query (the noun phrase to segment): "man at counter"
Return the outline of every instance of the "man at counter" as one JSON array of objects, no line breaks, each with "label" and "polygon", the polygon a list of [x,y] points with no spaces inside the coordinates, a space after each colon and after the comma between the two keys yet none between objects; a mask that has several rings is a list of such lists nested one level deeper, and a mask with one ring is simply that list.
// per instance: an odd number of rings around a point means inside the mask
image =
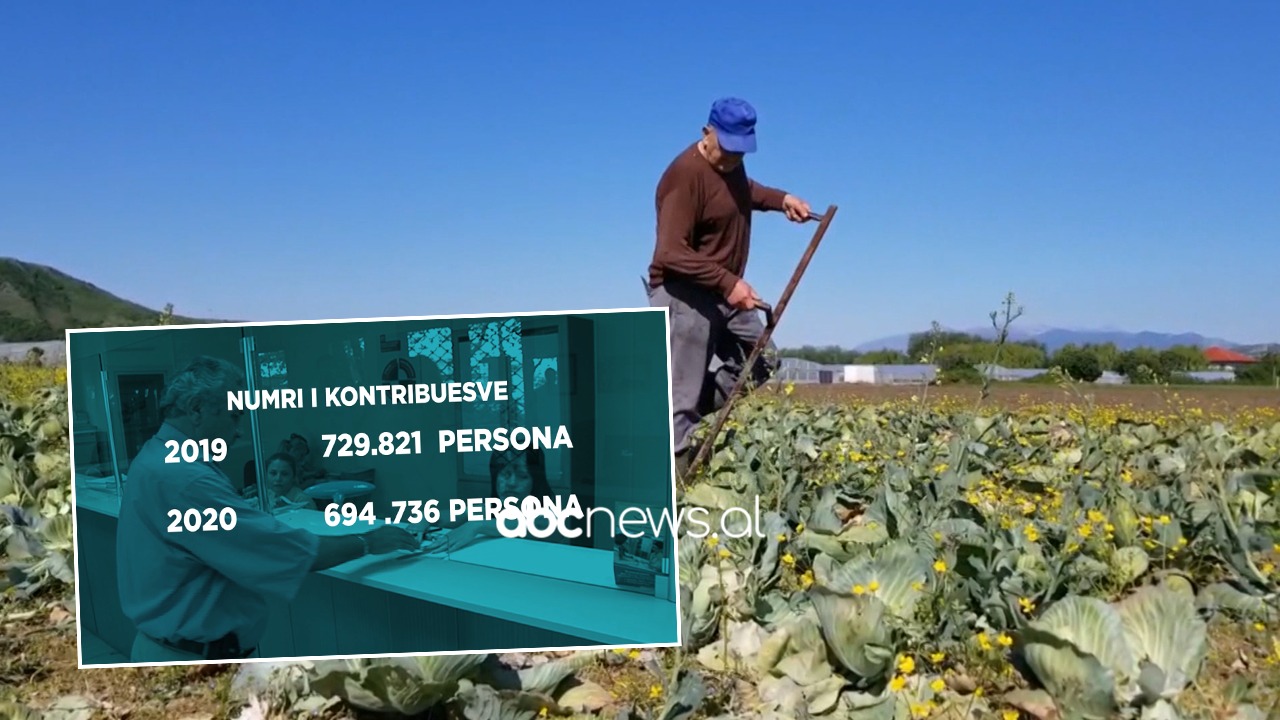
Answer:
[{"label": "man at counter", "polygon": [[[171,379],[159,403],[165,420],[155,435],[145,443],[130,467],[129,480],[122,498],[117,535],[118,582],[122,611],[138,628],[130,659],[134,662],[239,659],[253,656],[267,622],[269,598],[291,602],[308,573],[332,567],[365,555],[418,549],[420,543],[409,531],[388,525],[363,534],[321,536],[283,524],[275,516],[256,507],[236,491],[230,479],[213,463],[165,460],[172,453],[165,443],[224,439],[230,448],[239,436],[240,412],[227,410],[227,392],[244,388],[243,373],[226,360],[203,356],[195,359]],[[235,511],[235,525],[229,529],[205,529],[209,510],[220,512],[226,507]],[[201,513],[201,529],[193,532],[183,526],[171,532],[173,509],[184,516],[190,509]]]}]

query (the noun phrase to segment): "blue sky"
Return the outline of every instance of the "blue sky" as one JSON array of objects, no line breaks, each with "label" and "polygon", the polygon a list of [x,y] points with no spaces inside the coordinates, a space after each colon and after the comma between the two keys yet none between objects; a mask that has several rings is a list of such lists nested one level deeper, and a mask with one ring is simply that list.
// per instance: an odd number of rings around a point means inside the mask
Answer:
[{"label": "blue sky", "polygon": [[[6,3],[0,10],[0,254],[45,263],[154,308],[172,301],[179,313],[262,321],[643,306],[640,281],[653,251],[653,186],[670,159],[697,137],[712,99],[726,94],[747,98],[759,111],[759,151],[746,165],[756,179],[840,210],[774,336],[781,344],[852,344],[929,326],[980,327],[1010,289],[1025,306],[1024,325],[1196,331],[1246,343],[1280,339],[1274,287],[1280,246],[1280,4],[1263,2],[1165,2],[739,3],[697,10],[674,3],[302,3]],[[758,215],[747,278],[767,300],[777,301],[814,229]]]}]

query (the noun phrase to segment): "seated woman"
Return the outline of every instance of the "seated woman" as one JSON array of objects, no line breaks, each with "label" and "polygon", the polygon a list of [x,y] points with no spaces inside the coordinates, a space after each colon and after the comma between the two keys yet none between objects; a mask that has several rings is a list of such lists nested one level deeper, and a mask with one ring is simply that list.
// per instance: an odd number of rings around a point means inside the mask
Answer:
[{"label": "seated woman", "polygon": [[[540,449],[531,447],[523,451],[511,450],[491,453],[489,466],[491,481],[491,497],[499,498],[505,505],[507,498],[513,498],[518,506],[526,497],[533,496],[540,502],[545,498],[556,497],[546,478],[545,457]],[[498,529],[497,520],[485,519],[476,521],[466,521],[436,537],[422,548],[428,553],[453,551],[465,547],[482,538],[502,537]],[[556,533],[544,539],[529,535],[529,539],[562,542],[566,540]]]},{"label": "seated woman", "polygon": [[292,455],[296,462],[296,476],[298,485],[305,488],[315,484],[317,480],[327,476],[325,469],[314,466],[308,441],[300,434],[294,433],[280,443],[279,452]]},{"label": "seated woman", "polygon": [[[291,454],[280,452],[269,457],[266,463],[266,483],[270,499],[265,507],[269,510],[281,510],[313,506],[314,501],[306,495],[298,484],[297,461]],[[257,485],[250,485],[245,488],[245,496],[250,497],[257,496]]]}]

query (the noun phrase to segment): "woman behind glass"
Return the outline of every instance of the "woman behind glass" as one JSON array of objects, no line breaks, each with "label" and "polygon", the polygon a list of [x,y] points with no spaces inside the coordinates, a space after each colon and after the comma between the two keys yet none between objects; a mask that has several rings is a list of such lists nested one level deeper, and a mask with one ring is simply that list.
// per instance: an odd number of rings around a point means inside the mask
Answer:
[{"label": "woman behind glass", "polygon": [[278,452],[290,454],[295,460],[295,474],[299,487],[309,487],[327,476],[326,470],[315,465],[315,459],[311,454],[309,444],[305,437],[297,433],[293,433],[280,443]]},{"label": "woman behind glass", "polygon": [[[269,457],[266,462],[266,485],[269,496],[267,510],[283,510],[314,506],[314,501],[304,493],[299,484],[299,477],[297,461],[293,455],[285,452],[279,452]],[[257,496],[257,484],[244,487],[244,496],[251,498]]]},{"label": "woman behind glass", "polygon": [[[512,499],[518,508],[526,497],[533,496],[541,505],[545,498],[556,499],[546,477],[545,457],[540,449],[531,446],[524,451],[510,450],[492,453],[490,457],[489,470],[491,481],[491,497],[499,498],[505,506],[508,499]],[[427,552],[449,552],[463,548],[482,538],[501,537],[496,520],[485,519],[465,522],[431,540],[422,548]],[[546,528],[547,519],[541,517],[537,522],[538,528]],[[559,536],[554,534],[544,539],[553,542],[559,541]],[[528,539],[543,539],[527,534]]]}]

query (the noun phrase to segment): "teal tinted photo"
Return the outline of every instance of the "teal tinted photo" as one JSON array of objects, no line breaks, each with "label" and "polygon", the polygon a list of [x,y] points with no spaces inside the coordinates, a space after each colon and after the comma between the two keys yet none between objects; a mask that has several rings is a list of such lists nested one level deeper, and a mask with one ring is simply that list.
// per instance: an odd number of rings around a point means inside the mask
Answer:
[{"label": "teal tinted photo", "polygon": [[[667,318],[664,308],[565,313],[70,330],[67,336],[80,667],[625,647],[672,647],[681,643]],[[109,661],[86,662],[85,647],[110,647]]]}]

